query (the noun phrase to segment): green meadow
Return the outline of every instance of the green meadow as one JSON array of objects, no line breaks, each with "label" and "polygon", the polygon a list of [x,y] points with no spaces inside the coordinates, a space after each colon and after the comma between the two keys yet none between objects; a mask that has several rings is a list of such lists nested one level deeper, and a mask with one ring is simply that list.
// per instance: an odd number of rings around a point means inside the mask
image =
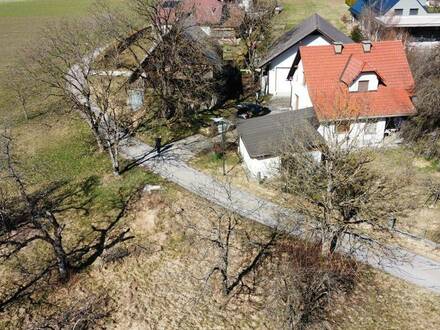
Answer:
[{"label": "green meadow", "polygon": [[[2,83],[8,79],[7,67],[14,64],[21,51],[29,45],[38,43],[38,38],[41,28],[60,19],[72,19],[84,17],[92,13],[90,8],[95,0],[0,0],[0,131],[5,127],[11,129],[13,135],[15,155],[19,157],[20,168],[25,175],[28,183],[36,187],[55,181],[65,181],[75,185],[80,185],[84,182],[94,181],[93,191],[95,204],[104,210],[112,205],[120,190],[130,190],[144,183],[157,181],[156,177],[138,168],[125,173],[121,178],[113,178],[110,163],[106,154],[97,153],[93,139],[87,126],[76,114],[49,103],[40,104],[30,109],[30,120],[25,120],[11,92],[7,90]],[[125,0],[112,0],[113,4]]]}]

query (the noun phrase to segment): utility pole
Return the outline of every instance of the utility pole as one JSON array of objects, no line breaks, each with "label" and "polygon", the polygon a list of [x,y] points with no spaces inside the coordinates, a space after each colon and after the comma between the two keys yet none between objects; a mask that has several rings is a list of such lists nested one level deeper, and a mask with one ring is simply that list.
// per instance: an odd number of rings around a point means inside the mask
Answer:
[{"label": "utility pole", "polygon": [[225,141],[225,124],[223,119],[221,123],[222,131],[221,133],[222,137],[222,158],[223,176],[227,175],[226,174],[226,163],[225,165],[226,158]]}]

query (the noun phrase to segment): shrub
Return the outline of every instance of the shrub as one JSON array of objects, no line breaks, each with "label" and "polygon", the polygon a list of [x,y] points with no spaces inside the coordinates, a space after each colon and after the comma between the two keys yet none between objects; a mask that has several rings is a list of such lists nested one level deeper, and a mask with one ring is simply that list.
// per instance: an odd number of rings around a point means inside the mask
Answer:
[{"label": "shrub", "polygon": [[352,29],[350,33],[350,36],[353,41],[358,42],[362,41],[364,38],[361,30],[359,26],[357,25],[355,25]]}]

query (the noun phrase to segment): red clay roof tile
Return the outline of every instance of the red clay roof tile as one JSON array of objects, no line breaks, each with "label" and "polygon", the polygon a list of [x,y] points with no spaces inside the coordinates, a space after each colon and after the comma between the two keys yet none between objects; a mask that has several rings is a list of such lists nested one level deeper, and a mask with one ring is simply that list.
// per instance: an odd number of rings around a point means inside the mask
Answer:
[{"label": "red clay roof tile", "polygon": [[[333,45],[300,47],[300,51],[303,64],[305,77],[310,96],[319,120],[329,120],[339,118],[337,107],[331,100],[342,97],[347,106],[352,108],[351,115],[366,117],[381,117],[414,115],[416,111],[412,103],[411,98],[414,86],[414,81],[408,63],[403,45],[400,41],[374,42],[371,51],[365,54],[361,44],[346,44],[341,54],[335,54]],[[372,72],[376,72],[382,82],[376,91],[348,93],[348,86],[363,72]]]}]

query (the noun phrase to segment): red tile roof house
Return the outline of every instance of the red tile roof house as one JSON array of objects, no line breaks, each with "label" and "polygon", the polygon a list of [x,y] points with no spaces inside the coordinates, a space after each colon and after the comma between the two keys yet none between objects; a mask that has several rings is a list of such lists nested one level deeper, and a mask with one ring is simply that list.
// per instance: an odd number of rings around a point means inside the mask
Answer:
[{"label": "red tile roof house", "polygon": [[340,44],[336,43],[332,45],[301,47],[289,74],[291,82],[291,109],[296,110],[313,107],[319,122],[318,131],[328,143],[353,142],[358,146],[377,146],[382,143],[386,132],[394,132],[403,120],[416,114],[416,110],[412,102],[414,83],[403,45],[401,41],[385,41],[381,42],[364,42],[360,44]]},{"label": "red tile roof house", "polygon": [[164,9],[168,14],[174,11],[179,10],[192,16],[194,21],[207,35],[219,40],[220,41],[235,41],[237,30],[241,24],[244,14],[244,9],[237,4],[216,0],[165,0],[162,5]]}]

